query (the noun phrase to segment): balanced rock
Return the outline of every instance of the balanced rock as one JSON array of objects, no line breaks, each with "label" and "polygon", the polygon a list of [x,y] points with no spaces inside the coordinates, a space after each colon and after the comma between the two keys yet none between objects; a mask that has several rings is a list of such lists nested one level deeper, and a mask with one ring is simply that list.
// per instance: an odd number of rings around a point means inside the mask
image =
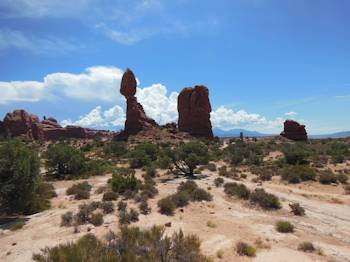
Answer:
[{"label": "balanced rock", "polygon": [[299,141],[305,141],[308,139],[307,134],[305,127],[305,125],[301,125],[297,122],[293,120],[286,120],[284,123],[284,130],[281,134],[281,136],[285,137],[292,140]]},{"label": "balanced rock", "polygon": [[209,92],[207,87],[203,86],[196,86],[193,88],[189,87],[182,90],[178,97],[178,111],[179,115],[178,122],[178,127],[180,131],[188,132],[190,134],[194,136],[205,137],[210,139],[213,138],[212,126],[210,119],[211,105],[209,99]]},{"label": "balanced rock", "polygon": [[135,77],[133,73],[130,69],[127,69],[122,78],[120,92],[127,100],[126,119],[125,124],[125,128],[124,130],[126,134],[134,134],[142,130],[148,129],[155,126],[158,126],[156,122],[152,119],[147,116],[141,104],[137,102],[137,98],[135,97],[136,91],[136,85],[137,85]]},{"label": "balanced rock", "polygon": [[16,110],[11,113],[7,113],[3,121],[3,127],[5,135],[12,137],[22,136],[29,139],[33,139],[33,134],[32,130],[34,125],[39,122],[39,120],[37,116],[27,113],[25,110],[19,109],[17,110]]}]

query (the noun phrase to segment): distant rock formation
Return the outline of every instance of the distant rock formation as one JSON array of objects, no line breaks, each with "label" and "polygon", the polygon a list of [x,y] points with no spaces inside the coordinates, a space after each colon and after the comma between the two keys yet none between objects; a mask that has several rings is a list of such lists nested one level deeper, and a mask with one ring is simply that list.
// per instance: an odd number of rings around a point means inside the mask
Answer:
[{"label": "distant rock formation", "polygon": [[124,134],[134,134],[142,130],[148,129],[152,127],[158,126],[156,122],[152,119],[146,116],[145,112],[141,104],[137,102],[137,98],[135,96],[137,83],[135,77],[133,73],[130,69],[127,69],[123,75],[120,88],[120,92],[127,100],[126,118],[125,125]]},{"label": "distant rock formation", "polygon": [[178,97],[178,111],[179,115],[178,122],[178,127],[180,131],[187,132],[193,136],[204,137],[211,139],[213,136],[212,128],[210,118],[211,107],[209,99],[209,92],[207,87],[203,86],[196,86],[193,88],[189,87],[182,90]]},{"label": "distant rock formation", "polygon": [[22,109],[19,109],[12,112],[6,114],[4,121],[0,123],[0,135],[12,137],[22,137],[29,140],[56,140],[62,138],[93,138],[99,136],[108,136],[113,133],[109,131],[100,130],[96,130],[87,128],[83,128],[78,126],[71,126],[63,127],[59,125],[56,119],[52,117],[46,118],[40,122],[37,116],[29,113]]},{"label": "distant rock formation", "polygon": [[284,130],[280,135],[289,139],[297,141],[305,141],[308,139],[306,130],[305,129],[305,125],[301,125],[297,122],[293,120],[286,120],[284,123]]}]

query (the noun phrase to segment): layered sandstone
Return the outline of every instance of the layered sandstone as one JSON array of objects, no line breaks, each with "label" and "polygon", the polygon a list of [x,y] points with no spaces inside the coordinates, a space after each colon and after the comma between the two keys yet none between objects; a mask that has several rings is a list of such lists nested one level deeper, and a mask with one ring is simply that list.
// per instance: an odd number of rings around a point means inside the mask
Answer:
[{"label": "layered sandstone", "polygon": [[293,120],[286,120],[284,123],[284,130],[281,134],[281,136],[285,137],[292,140],[299,141],[305,141],[308,139],[307,134],[305,127],[305,125],[301,125],[297,122]]}]

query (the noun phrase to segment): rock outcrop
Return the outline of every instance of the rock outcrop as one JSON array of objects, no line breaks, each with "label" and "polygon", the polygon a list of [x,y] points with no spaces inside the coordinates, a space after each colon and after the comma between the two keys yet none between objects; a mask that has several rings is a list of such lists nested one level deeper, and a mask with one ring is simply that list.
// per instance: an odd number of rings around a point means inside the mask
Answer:
[{"label": "rock outcrop", "polygon": [[113,133],[109,131],[100,130],[96,130],[87,128],[83,128],[78,126],[69,126],[63,127],[59,125],[56,119],[52,117],[46,118],[40,122],[37,116],[29,113],[22,109],[13,111],[12,113],[7,113],[5,117],[3,122],[0,123],[0,134],[4,136],[17,137],[22,137],[29,140],[56,140],[62,138],[94,138],[98,136],[107,136]]},{"label": "rock outcrop", "polygon": [[305,125],[301,125],[297,122],[293,120],[286,120],[284,123],[284,130],[281,134],[281,136],[285,137],[292,140],[299,141],[305,141],[308,139],[306,130],[305,129]]},{"label": "rock outcrop", "polygon": [[209,99],[209,92],[207,87],[203,86],[196,86],[193,88],[189,87],[182,90],[178,97],[178,111],[179,115],[178,122],[178,127],[180,131],[188,132],[190,134],[194,136],[209,138],[209,139],[213,138],[212,126],[210,119],[211,105]]},{"label": "rock outcrop", "polygon": [[152,127],[158,126],[156,122],[152,119],[146,116],[145,112],[141,104],[137,102],[137,98],[135,96],[137,83],[135,77],[133,73],[130,69],[127,69],[122,78],[120,89],[120,93],[126,98],[127,102],[126,117],[124,133],[128,135],[131,134],[135,134],[142,130],[148,129]]}]

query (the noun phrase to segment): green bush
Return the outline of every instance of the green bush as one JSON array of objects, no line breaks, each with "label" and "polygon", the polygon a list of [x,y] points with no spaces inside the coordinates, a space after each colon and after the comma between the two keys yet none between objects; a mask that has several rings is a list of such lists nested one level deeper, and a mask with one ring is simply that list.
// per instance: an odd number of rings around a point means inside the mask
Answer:
[{"label": "green bush", "polygon": [[241,256],[255,257],[256,255],[256,249],[252,246],[244,242],[238,242],[236,245],[236,252]]},{"label": "green bush", "polygon": [[139,205],[139,209],[141,214],[146,215],[151,213],[151,208],[149,206],[147,201],[141,201]]},{"label": "green bush", "polygon": [[100,213],[93,213],[89,219],[89,222],[95,226],[99,226],[103,224],[103,215]]},{"label": "green bush", "polygon": [[120,157],[126,154],[127,152],[127,147],[125,142],[115,141],[110,141],[112,142],[108,142],[104,143],[103,151],[106,155]]},{"label": "green bush", "polygon": [[1,144],[0,145],[0,215],[24,214],[27,215],[39,212],[50,207],[49,199],[56,195],[52,186],[52,185],[43,183],[40,178],[40,164],[37,152],[33,149],[18,140],[8,140]]},{"label": "green bush", "polygon": [[176,173],[188,176],[194,176],[194,171],[198,165],[205,165],[208,163],[209,159],[208,147],[203,143],[194,141],[195,142],[189,142],[184,144],[180,144],[170,155],[172,159]]},{"label": "green bush", "polygon": [[68,227],[72,225],[73,221],[73,213],[71,211],[67,211],[66,213],[61,216],[61,226],[63,226]]},{"label": "green bush", "polygon": [[56,144],[50,144],[45,154],[46,159],[45,163],[49,173],[53,174],[58,178],[75,177],[80,176],[86,169],[86,160],[82,152],[64,143],[61,142]]},{"label": "green bush", "polygon": [[112,189],[114,192],[122,194],[129,190],[132,191],[137,191],[138,189],[138,182],[136,178],[135,177],[135,172],[134,170],[126,169],[118,169],[120,170],[115,173],[114,173],[112,177],[111,184]]},{"label": "green bush", "polygon": [[291,223],[287,221],[284,221],[280,220],[282,221],[277,221],[276,224],[276,230],[281,233],[289,233],[294,232],[294,227]]},{"label": "green bush", "polygon": [[56,261],[60,262],[77,261],[85,261],[89,262],[98,261],[183,261],[206,262],[210,259],[201,254],[200,247],[200,242],[197,236],[193,235],[185,236],[181,231],[170,236],[166,236],[164,228],[155,226],[147,230],[141,230],[135,227],[127,227],[123,226],[118,234],[111,232],[107,235],[105,243],[97,239],[94,235],[90,234],[84,236],[74,243],[61,244],[55,247],[47,248],[43,249],[40,254],[33,254],[33,260],[39,262]]},{"label": "green bush", "polygon": [[190,198],[193,201],[212,201],[212,197],[213,198],[211,194],[205,190],[201,188],[197,188],[191,193]]},{"label": "green bush", "polygon": [[104,193],[102,199],[102,201],[113,201],[118,199],[118,194],[112,191],[108,191]]},{"label": "green bush", "polygon": [[89,183],[85,181],[80,183],[72,185],[71,187],[67,189],[66,194],[69,195],[74,195],[77,200],[85,199],[89,199],[90,197],[91,185],[87,184]]},{"label": "green bush", "polygon": [[214,182],[215,186],[218,187],[222,186],[224,182],[224,179],[220,177],[219,177],[215,179]]},{"label": "green bush", "polygon": [[303,143],[299,142],[300,143],[288,144],[284,144],[282,150],[283,153],[285,158],[286,163],[293,165],[300,164],[305,164],[309,155],[309,152]]},{"label": "green bush", "polygon": [[298,246],[298,250],[300,250],[304,252],[314,252],[316,250],[312,242],[307,241],[300,243]]},{"label": "green bush", "polygon": [[337,183],[337,178],[335,174],[331,172],[322,172],[319,176],[319,182],[322,184],[326,184]]},{"label": "green bush", "polygon": [[88,160],[86,163],[84,174],[84,175],[91,176],[98,176],[103,175],[109,171],[110,171],[111,167],[110,163],[104,160],[97,159],[95,160]]},{"label": "green bush", "polygon": [[146,173],[147,176],[151,177],[155,177],[157,173],[156,170],[156,168],[154,166],[150,165],[151,166],[147,166],[145,169]]},{"label": "green bush", "polygon": [[137,145],[131,152],[130,150],[129,156],[131,160],[130,164],[132,168],[140,168],[148,165],[152,162],[156,160],[159,152],[158,146],[150,143],[144,143]]},{"label": "green bush", "polygon": [[236,196],[242,199],[249,199],[250,194],[250,190],[243,184],[238,184],[234,182],[229,182],[224,185],[224,191],[227,195],[232,196]]},{"label": "green bush", "polygon": [[176,207],[171,197],[167,197],[158,201],[159,212],[162,214],[169,215],[173,215]]},{"label": "green bush", "polygon": [[316,173],[312,168],[305,166],[300,165],[296,165],[294,166],[290,166],[283,169],[282,174],[282,179],[287,181],[290,183],[299,183],[303,181],[314,180],[316,179]]},{"label": "green bush", "polygon": [[265,209],[280,209],[281,207],[281,205],[279,199],[275,195],[267,193],[264,189],[255,189],[250,195],[250,202],[254,204],[258,204],[261,207]]},{"label": "green bush", "polygon": [[172,200],[175,206],[178,207],[183,207],[188,205],[190,199],[189,194],[183,191],[180,191],[172,195]]},{"label": "green bush", "polygon": [[292,213],[297,216],[304,216],[305,214],[305,210],[302,206],[301,207],[299,203],[292,203],[294,204],[289,204]]}]

